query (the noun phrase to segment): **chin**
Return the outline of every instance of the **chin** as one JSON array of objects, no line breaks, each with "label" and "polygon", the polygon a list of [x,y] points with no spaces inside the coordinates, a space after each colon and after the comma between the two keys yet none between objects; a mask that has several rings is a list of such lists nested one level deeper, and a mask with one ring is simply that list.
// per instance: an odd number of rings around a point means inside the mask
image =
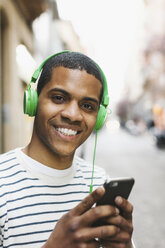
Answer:
[{"label": "chin", "polygon": [[70,150],[67,150],[66,148],[66,150],[62,148],[62,149],[57,148],[59,149],[57,149],[53,147],[52,149],[51,147],[51,150],[56,157],[56,155],[59,156],[65,156],[63,157],[73,156],[75,152],[75,149],[71,150],[73,149]]}]

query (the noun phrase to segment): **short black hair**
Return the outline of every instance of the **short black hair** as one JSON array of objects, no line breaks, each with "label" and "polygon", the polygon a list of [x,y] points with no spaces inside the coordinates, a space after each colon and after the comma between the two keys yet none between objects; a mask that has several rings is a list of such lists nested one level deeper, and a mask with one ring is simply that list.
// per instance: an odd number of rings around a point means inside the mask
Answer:
[{"label": "short black hair", "polygon": [[102,101],[103,91],[104,90],[103,87],[104,87],[103,80],[99,67],[97,65],[92,59],[85,55],[81,53],[77,52],[63,52],[65,53],[60,53],[52,57],[44,64],[40,77],[38,81],[37,90],[38,95],[40,95],[41,91],[46,84],[51,80],[52,72],[54,68],[62,66],[63,67],[71,69],[75,69],[84,70],[88,73],[93,75],[94,77],[100,81],[102,85],[102,89],[100,95],[100,102]]}]

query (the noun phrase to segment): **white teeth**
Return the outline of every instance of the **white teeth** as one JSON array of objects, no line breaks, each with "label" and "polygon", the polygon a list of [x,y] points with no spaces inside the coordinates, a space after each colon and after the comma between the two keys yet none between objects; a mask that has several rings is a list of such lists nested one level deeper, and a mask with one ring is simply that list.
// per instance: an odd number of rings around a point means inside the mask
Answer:
[{"label": "white teeth", "polygon": [[56,130],[63,134],[67,136],[73,136],[77,134],[77,131],[71,130],[73,129],[61,128],[56,128]]}]

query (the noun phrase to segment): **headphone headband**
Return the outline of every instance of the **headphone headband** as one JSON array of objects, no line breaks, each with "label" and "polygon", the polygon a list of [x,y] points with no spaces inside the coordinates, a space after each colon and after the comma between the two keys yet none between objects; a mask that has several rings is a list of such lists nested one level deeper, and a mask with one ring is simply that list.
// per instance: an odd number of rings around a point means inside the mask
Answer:
[{"label": "headphone headband", "polygon": [[31,82],[35,83],[38,78],[41,71],[44,65],[47,61],[53,57],[54,57],[59,54],[65,53],[69,53],[71,51],[65,50],[64,51],[51,55],[44,60],[41,64],[38,69],[35,70],[31,78],[30,84]]}]

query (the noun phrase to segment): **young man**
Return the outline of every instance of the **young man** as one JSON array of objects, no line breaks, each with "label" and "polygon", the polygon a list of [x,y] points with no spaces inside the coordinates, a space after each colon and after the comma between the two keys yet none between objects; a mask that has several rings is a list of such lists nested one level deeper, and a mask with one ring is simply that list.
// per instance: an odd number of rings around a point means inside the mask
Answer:
[{"label": "young man", "polygon": [[[44,63],[42,72],[38,82],[37,93],[38,94],[37,111],[35,117],[32,137],[30,143],[26,147],[13,150],[1,156],[0,173],[0,247],[28,247],[59,248],[94,247],[128,248],[132,247],[131,238],[133,229],[132,220],[132,213],[133,207],[128,201],[120,197],[115,198],[117,207],[109,206],[93,206],[104,194],[104,190],[102,186],[106,179],[106,174],[101,168],[95,167],[94,185],[95,190],[89,195],[89,190],[92,168],[88,163],[74,155],[77,148],[88,138],[95,126],[97,115],[103,95],[104,87],[103,80],[98,66],[89,58],[82,54],[74,52],[65,52],[53,56]],[[105,225],[96,227],[92,224],[101,219],[108,223]],[[122,209],[123,214],[121,217],[119,209]]]}]

